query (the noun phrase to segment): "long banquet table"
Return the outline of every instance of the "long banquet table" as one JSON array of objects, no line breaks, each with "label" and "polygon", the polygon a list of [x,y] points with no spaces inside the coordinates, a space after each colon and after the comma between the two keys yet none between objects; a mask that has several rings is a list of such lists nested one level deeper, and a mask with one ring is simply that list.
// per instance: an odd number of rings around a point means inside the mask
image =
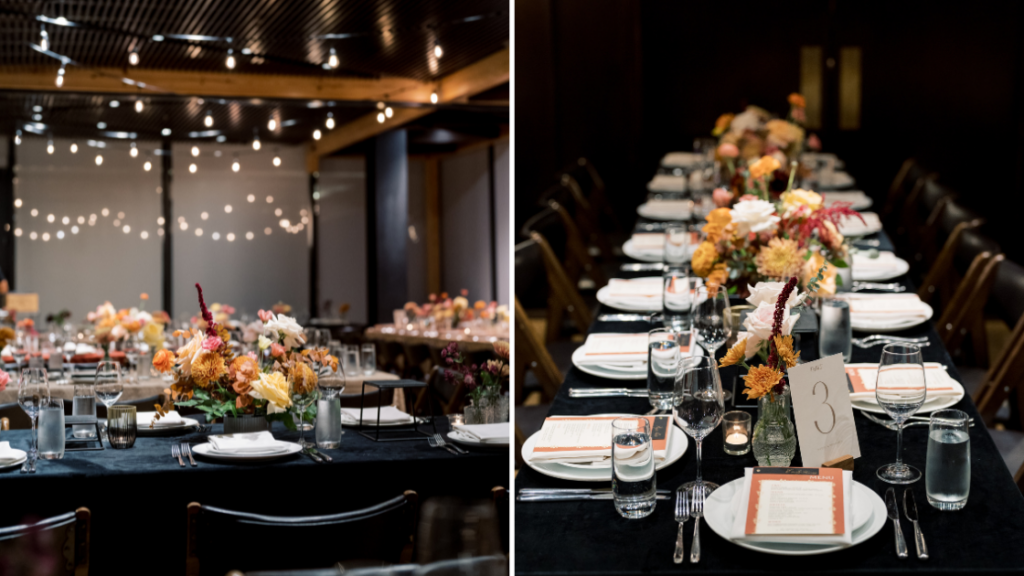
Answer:
[{"label": "long banquet table", "polygon": [[[924,480],[912,484],[931,558],[923,561],[915,557],[912,525],[901,512],[901,523],[910,551],[910,559],[900,560],[896,555],[891,521],[868,541],[841,551],[815,556],[777,556],[758,553],[722,539],[703,521],[701,527],[702,556],[699,564],[675,565],[672,560],[678,524],[674,520],[674,501],[660,501],[652,515],[638,521],[621,518],[610,501],[542,502],[516,502],[516,573],[538,575],[584,575],[698,572],[704,574],[779,573],[894,574],[1007,574],[1024,572],[1024,549],[1019,542],[1024,533],[1024,499],[985,428],[980,424],[970,430],[971,480],[969,501],[963,511],[941,512],[926,503]],[[573,366],[553,402],[549,415],[580,415],[617,413],[644,414],[652,408],[646,398],[569,398],[569,388],[622,386],[644,388],[645,381],[613,381],[586,374]],[[895,460],[896,433],[874,423],[855,411],[855,420],[862,456],[855,460],[854,478],[882,496],[890,485],[876,478],[875,469]],[[742,477],[744,468],[757,465],[753,454],[734,456],[725,455],[720,426],[703,441],[703,478],[721,484]],[[657,472],[657,487],[671,489],[696,478],[695,449],[691,438],[689,448],[679,461]],[[944,363],[955,380],[960,376],[931,322],[898,333],[905,336],[928,336],[931,345],[923,349],[924,361]],[[924,471],[928,427],[913,427],[904,431],[904,461]],[[516,490],[529,487],[598,487],[601,483],[581,483],[551,478],[524,465],[514,482]],[[594,322],[589,333],[648,331],[652,326],[644,323]],[[818,359],[816,334],[802,334],[799,346],[803,360]],[[853,347],[852,362],[879,362],[881,347],[864,349]],[[969,395],[953,407],[965,411],[980,423],[980,417]],[[737,375],[736,366],[721,370],[723,387],[730,388]],[[689,558],[694,521],[686,522],[686,553]],[[884,231],[877,235],[883,250],[892,248]],[[652,276],[652,272],[636,274],[622,273],[622,277]],[[913,288],[906,276],[894,280]],[[603,305],[598,314],[618,311]],[[792,466],[800,465],[799,446]],[[903,487],[897,487],[897,496],[902,496]]]},{"label": "long banquet table", "polygon": [[[17,469],[0,472],[0,526],[16,525],[31,517],[41,518],[88,506],[92,513],[90,561],[91,574],[183,574],[185,569],[186,507],[191,502],[272,515],[304,515],[325,514],[364,508],[401,494],[404,490],[415,490],[422,500],[435,495],[459,495],[471,498],[489,498],[491,487],[508,485],[508,449],[470,450],[470,454],[457,456],[429,445],[426,439],[408,442],[373,442],[347,426],[339,449],[322,451],[333,458],[333,463],[317,464],[303,454],[261,464],[232,464],[196,457],[198,467],[181,467],[171,453],[171,444],[185,442],[195,445],[204,442],[207,434],[195,433],[169,437],[139,437],[132,449],[95,451],[66,453],[62,460],[38,461],[36,474],[21,474]],[[14,447],[27,450],[30,431],[5,431],[0,438]],[[280,440],[298,440],[298,432],[289,432],[279,423],[274,423],[274,436]],[[444,417],[436,417],[438,432],[446,433],[449,425]],[[254,543],[252,551],[224,551],[228,554],[258,553],[260,543]],[[212,433],[220,433],[223,425],[215,424]],[[312,439],[313,431],[306,431],[306,439]],[[320,547],[331,543],[310,543]]]}]

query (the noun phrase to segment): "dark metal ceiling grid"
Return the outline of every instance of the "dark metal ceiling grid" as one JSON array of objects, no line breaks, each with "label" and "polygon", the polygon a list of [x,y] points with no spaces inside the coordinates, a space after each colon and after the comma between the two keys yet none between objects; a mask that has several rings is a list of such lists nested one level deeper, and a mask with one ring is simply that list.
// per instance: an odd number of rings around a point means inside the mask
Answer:
[{"label": "dark metal ceiling grid", "polygon": [[[508,2],[500,0],[366,0],[344,1],[278,0],[75,0],[40,2],[20,1],[0,3],[0,66],[25,65],[55,65],[55,61],[31,49],[28,42],[38,42],[40,23],[34,20],[34,15],[61,16],[84,25],[79,28],[46,25],[53,51],[92,67],[126,67],[129,49],[138,48],[142,67],[186,71],[225,71],[226,49],[233,48],[238,72],[407,77],[425,81],[456,71],[507,46],[509,25]],[[177,40],[152,41],[153,34],[191,34],[233,38],[233,42],[189,42]],[[341,59],[339,69],[329,72],[321,68],[333,46]],[[443,47],[443,56],[436,60],[432,54],[435,41]],[[322,39],[323,35],[352,35],[342,39]],[[240,54],[243,47],[253,50],[253,56]]]}]

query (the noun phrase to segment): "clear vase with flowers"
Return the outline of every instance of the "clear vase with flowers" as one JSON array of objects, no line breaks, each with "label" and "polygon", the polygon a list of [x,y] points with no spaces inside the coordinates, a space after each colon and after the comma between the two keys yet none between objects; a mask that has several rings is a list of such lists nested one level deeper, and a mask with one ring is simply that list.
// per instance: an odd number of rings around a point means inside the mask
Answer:
[{"label": "clear vase with flowers", "polygon": [[508,361],[510,354],[510,344],[505,341],[493,342],[493,348],[498,358],[490,360],[481,365],[471,364],[459,349],[457,343],[451,341],[440,353],[446,364],[445,378],[457,387],[462,386],[467,392],[470,402],[465,409],[465,420],[467,424],[481,424],[507,421],[508,417],[507,403],[508,399],[501,393],[507,388],[509,373]]}]

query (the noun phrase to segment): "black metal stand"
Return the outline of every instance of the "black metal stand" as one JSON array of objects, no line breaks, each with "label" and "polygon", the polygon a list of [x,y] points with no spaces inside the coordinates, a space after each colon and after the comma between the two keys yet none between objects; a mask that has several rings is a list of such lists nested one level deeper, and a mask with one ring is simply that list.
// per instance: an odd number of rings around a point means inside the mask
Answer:
[{"label": "black metal stand", "polygon": [[[74,438],[73,432],[70,438],[65,438],[65,452],[78,451],[100,451],[104,449],[101,437],[98,418],[94,415],[80,415],[76,416],[65,416],[65,429],[77,425],[94,425],[96,432],[96,438]],[[91,447],[87,445],[96,443],[99,447]]]},{"label": "black metal stand", "polygon": [[[364,381],[360,401],[359,434],[376,442],[411,441],[420,440],[438,433],[432,410],[431,391],[425,382],[410,380],[389,380],[385,381]],[[420,420],[412,414],[413,421],[406,425],[390,426],[382,430],[380,423],[380,411],[383,401],[383,390],[391,389],[395,395],[406,388],[422,388],[427,387],[429,418],[433,432],[424,431],[420,426]],[[376,423],[365,423],[363,417],[365,404],[367,383],[378,388],[378,411]],[[373,435],[364,429],[368,426],[374,426],[374,431]]]}]

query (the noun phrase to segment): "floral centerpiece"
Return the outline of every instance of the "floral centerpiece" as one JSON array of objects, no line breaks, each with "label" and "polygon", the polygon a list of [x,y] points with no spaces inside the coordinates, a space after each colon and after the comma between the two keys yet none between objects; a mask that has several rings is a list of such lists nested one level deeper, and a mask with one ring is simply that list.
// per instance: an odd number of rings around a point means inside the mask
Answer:
[{"label": "floral centerpiece", "polygon": [[156,352],[152,365],[160,372],[173,375],[174,381],[170,387],[168,403],[158,409],[158,416],[169,410],[171,404],[181,407],[195,407],[211,418],[225,418],[225,431],[242,431],[241,424],[233,419],[248,417],[261,417],[263,429],[268,429],[270,421],[279,420],[292,430],[296,429],[291,413],[310,418],[315,417],[315,405],[309,398],[315,397],[319,371],[323,366],[337,371],[338,361],[324,349],[301,349],[306,340],[302,328],[293,318],[260,309],[259,315],[263,328],[257,339],[257,350],[237,357],[233,352],[227,327],[217,321],[205,303],[200,285],[196,284],[202,317],[206,325],[205,330],[176,331],[174,335],[189,337],[187,343],[175,352],[166,349]]},{"label": "floral centerpiece", "polygon": [[428,302],[421,305],[411,301],[405,304],[404,311],[409,322],[422,321],[433,322],[439,324],[451,321],[451,327],[455,327],[464,322],[468,322],[476,319],[493,321],[500,319],[500,308],[496,301],[486,302],[480,299],[470,306],[468,298],[468,290],[463,289],[458,297],[450,298],[447,292],[443,292],[439,295],[433,294],[428,295]]},{"label": "floral centerpiece", "polygon": [[[462,384],[468,392],[472,405],[465,407],[467,424],[507,421],[507,397],[502,396],[502,391],[508,388],[510,345],[505,341],[493,342],[493,348],[498,358],[490,360],[481,365],[471,364],[459,349],[456,342],[450,342],[440,353],[446,364],[445,377],[448,382],[454,385]],[[500,409],[503,401],[505,409]]]},{"label": "floral centerpiece", "polygon": [[163,327],[169,320],[168,314],[161,312],[157,313],[160,322],[155,326],[147,329],[154,321],[154,315],[145,310],[145,304],[149,298],[148,294],[141,293],[139,306],[128,309],[122,309],[118,310],[108,301],[98,306],[96,310],[87,314],[86,320],[93,324],[92,340],[104,350],[104,356],[109,358],[109,351],[111,343],[123,341],[134,338],[142,340],[154,347],[159,339],[162,348]]}]

